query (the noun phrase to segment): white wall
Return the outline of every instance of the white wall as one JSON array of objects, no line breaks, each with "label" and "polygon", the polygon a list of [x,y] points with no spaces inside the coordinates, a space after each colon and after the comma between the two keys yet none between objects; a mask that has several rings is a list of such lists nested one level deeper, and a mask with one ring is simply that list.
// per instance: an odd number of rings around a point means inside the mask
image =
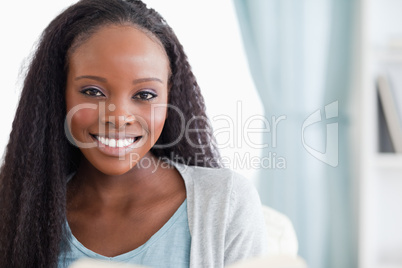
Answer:
[{"label": "white wall", "polygon": [[[256,170],[251,167],[242,167],[240,163],[233,161],[235,152],[241,155],[248,153],[252,156],[259,156],[260,152],[245,143],[239,129],[244,122],[253,115],[263,113],[263,109],[256,92],[248,70],[234,8],[231,0],[221,0],[217,1],[209,0],[143,0],[150,6],[158,11],[175,31],[184,46],[207,103],[207,111],[213,122],[214,128],[228,128],[228,124],[221,120],[217,120],[216,116],[224,114],[232,118],[234,125],[232,136],[225,134],[218,134],[217,139],[220,144],[228,143],[228,139],[234,139],[231,145],[233,148],[222,148],[222,154],[225,158],[230,160],[229,166],[250,178],[255,178]],[[41,32],[46,26],[60,11],[76,1],[66,0],[55,1],[45,0],[30,1],[8,1],[2,4],[0,15],[0,30],[2,34],[0,45],[0,75],[1,80],[0,117],[1,126],[0,133],[0,152],[3,152],[7,142],[22,81],[22,77],[19,74],[21,66],[29,55],[34,44]],[[256,144],[260,143],[261,136],[253,136]]]},{"label": "white wall", "polygon": [[1,35],[0,50],[0,79],[1,83],[0,90],[0,121],[1,125],[0,132],[0,155],[2,155],[5,147],[8,142],[9,135],[23,79],[20,74],[24,64],[27,60],[32,49],[41,32],[55,15],[73,1],[64,0],[52,1],[29,1],[26,0],[22,1],[4,1],[0,10],[0,31]]}]

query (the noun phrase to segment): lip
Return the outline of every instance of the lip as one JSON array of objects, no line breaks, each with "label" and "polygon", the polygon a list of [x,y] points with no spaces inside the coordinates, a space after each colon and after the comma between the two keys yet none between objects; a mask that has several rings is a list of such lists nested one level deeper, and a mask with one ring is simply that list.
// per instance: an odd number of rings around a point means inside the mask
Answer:
[{"label": "lip", "polygon": [[[136,148],[136,144],[144,137],[140,135],[129,135],[125,133],[121,135],[111,133],[106,135],[98,134],[90,134],[91,138],[96,142],[97,146],[98,149],[103,153],[109,156],[118,157],[124,156],[125,155],[129,153],[134,149]],[[122,147],[111,147],[100,142],[95,136],[103,137],[107,138],[116,139],[129,139],[135,138],[134,142],[126,146]]]},{"label": "lip", "polygon": [[121,133],[115,133],[111,132],[111,133],[104,134],[98,133],[90,133],[91,136],[97,136],[106,138],[121,139],[122,139],[136,138],[144,135],[139,134]]}]

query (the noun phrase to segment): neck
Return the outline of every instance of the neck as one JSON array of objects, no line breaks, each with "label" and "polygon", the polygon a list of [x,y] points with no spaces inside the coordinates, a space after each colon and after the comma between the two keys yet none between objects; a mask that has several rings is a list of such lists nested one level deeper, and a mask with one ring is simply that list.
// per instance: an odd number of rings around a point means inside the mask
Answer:
[{"label": "neck", "polygon": [[172,176],[168,176],[172,171],[177,173],[173,167],[166,167],[169,165],[160,165],[161,160],[150,154],[146,156],[148,165],[140,165],[138,164],[126,173],[121,175],[110,175],[102,173],[84,158],[81,163],[79,168],[73,179],[69,184],[69,192],[68,199],[74,201],[75,205],[96,204],[104,208],[108,208],[115,209],[122,206],[127,206],[127,204],[140,206],[170,193],[172,188],[183,182],[173,181],[176,183],[172,183]]}]

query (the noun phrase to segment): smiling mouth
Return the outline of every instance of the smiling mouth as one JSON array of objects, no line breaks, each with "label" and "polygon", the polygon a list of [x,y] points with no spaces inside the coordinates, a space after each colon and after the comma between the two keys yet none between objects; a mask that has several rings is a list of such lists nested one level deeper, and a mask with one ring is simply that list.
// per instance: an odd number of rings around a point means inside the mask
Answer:
[{"label": "smiling mouth", "polygon": [[114,148],[123,148],[132,145],[140,139],[142,138],[142,136],[125,138],[120,139],[103,137],[104,136],[99,136],[91,134],[91,136],[97,140],[102,145]]}]

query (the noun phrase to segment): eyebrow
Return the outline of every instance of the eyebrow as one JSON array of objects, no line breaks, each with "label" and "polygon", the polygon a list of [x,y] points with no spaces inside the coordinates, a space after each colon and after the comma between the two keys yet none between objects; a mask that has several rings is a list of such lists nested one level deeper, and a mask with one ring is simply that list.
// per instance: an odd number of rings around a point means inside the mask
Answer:
[{"label": "eyebrow", "polygon": [[[76,76],[75,80],[86,79],[90,79],[105,83],[107,82],[107,79],[102,77],[89,75],[85,75],[77,77]],[[145,82],[154,81],[159,82],[163,84],[163,82],[161,79],[153,77],[148,77],[150,78],[141,78],[133,80],[133,84],[137,84]]]}]

